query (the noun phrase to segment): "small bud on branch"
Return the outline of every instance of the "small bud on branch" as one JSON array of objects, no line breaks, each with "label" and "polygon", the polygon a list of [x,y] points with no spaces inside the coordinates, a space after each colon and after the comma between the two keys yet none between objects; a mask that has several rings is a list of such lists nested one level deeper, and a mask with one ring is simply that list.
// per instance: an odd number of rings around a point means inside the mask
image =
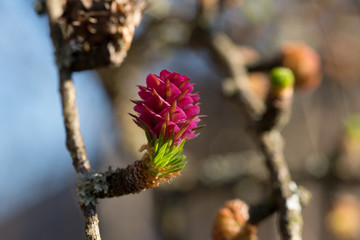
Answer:
[{"label": "small bud on branch", "polygon": [[213,240],[257,240],[256,231],[257,233],[257,227],[248,223],[249,217],[249,206],[244,202],[238,199],[234,199],[236,200],[227,201],[224,207],[219,210],[216,215],[212,233]]},{"label": "small bud on branch", "polygon": [[259,130],[263,132],[268,131],[272,129],[279,129],[283,127],[287,122],[289,118],[290,112],[290,107],[292,102],[294,81],[294,76],[291,70],[287,68],[281,67],[276,67],[271,72],[271,84],[269,93],[267,97],[266,104],[267,108],[260,121],[259,122]]}]

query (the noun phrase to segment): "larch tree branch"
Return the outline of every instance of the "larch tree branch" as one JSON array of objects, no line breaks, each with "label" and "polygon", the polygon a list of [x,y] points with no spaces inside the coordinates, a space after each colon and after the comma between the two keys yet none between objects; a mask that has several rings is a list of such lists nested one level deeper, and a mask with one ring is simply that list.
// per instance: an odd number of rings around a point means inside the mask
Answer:
[{"label": "larch tree branch", "polygon": [[[43,9],[45,6],[49,17],[49,25],[55,51],[56,62],[58,67],[59,77],[59,89],[62,103],[64,123],[66,132],[66,146],[72,158],[74,168],[80,179],[84,176],[91,176],[91,167],[87,155],[84,142],[80,130],[79,116],[76,104],[76,92],[74,84],[72,80],[72,72],[112,65],[119,65],[123,60],[130,46],[134,32],[135,27],[140,21],[142,12],[145,6],[145,2],[141,0],[137,1],[128,1],[126,9],[112,1],[81,1],[69,0],[65,1],[59,0],[48,0],[40,3]],[[99,221],[96,209],[96,201],[86,202],[78,200],[85,219],[85,234],[87,240],[101,240],[99,226]],[[73,35],[74,31],[78,31],[77,35]],[[116,184],[122,186],[120,181]],[[111,19],[111,24],[106,21]],[[100,36],[100,40],[94,36]],[[114,37],[108,38],[109,34]],[[96,35],[99,31],[103,31]]]},{"label": "larch tree branch", "polygon": [[[273,195],[276,200],[269,202],[274,204],[263,203],[252,208],[250,212],[250,217],[252,223],[257,223],[273,213],[275,210],[279,212],[279,225],[281,238],[284,240],[300,240],[302,231],[302,214],[301,216],[302,205],[307,203],[307,201],[301,201],[298,186],[292,181],[288,167],[283,154],[283,139],[278,129],[287,123],[288,118],[291,107],[292,95],[292,90],[287,94],[280,97],[276,97],[270,93],[265,106],[259,100],[250,87],[247,75],[247,70],[240,56],[234,56],[237,47],[225,34],[216,34],[212,36],[213,40],[209,42],[208,49],[212,52],[212,56],[218,56],[215,61],[221,60],[223,65],[227,65],[228,72],[229,76],[227,85],[232,87],[231,93],[232,97],[237,96],[242,109],[246,109],[245,114],[248,118],[248,123],[253,131],[254,138],[263,154],[264,154],[266,165],[271,175],[271,180],[273,187]],[[310,194],[302,194],[307,196]]]},{"label": "larch tree branch", "polygon": [[[252,117],[254,112],[259,116],[261,111],[254,108],[248,113],[250,122],[255,133],[255,139],[264,155],[267,166],[271,175],[271,179],[274,193],[277,199],[276,202],[280,217],[279,224],[282,240],[297,240],[302,239],[301,235],[302,231],[302,220],[300,199],[297,192],[297,185],[291,179],[290,173],[283,154],[283,140],[278,128],[280,124],[284,125],[287,121],[291,105],[292,94],[286,95],[283,100],[273,96],[270,92],[266,105],[266,110],[261,116],[258,122]],[[249,88],[242,87],[248,79],[236,74],[233,79],[236,79],[235,84],[241,96],[245,96],[250,95],[246,92],[253,91]],[[252,102],[252,98],[246,97],[240,98],[241,105],[250,106],[256,106]],[[244,65],[236,65],[241,69],[246,72]]]},{"label": "larch tree branch", "polygon": [[[282,240],[301,240],[302,226],[303,222],[301,213],[302,207],[308,203],[310,194],[303,188],[297,186],[292,180],[284,155],[284,145],[280,130],[287,122],[290,114],[293,92],[293,86],[280,94],[276,91],[270,91],[268,95],[265,103],[256,96],[251,87],[248,75],[249,71],[247,62],[241,55],[239,50],[240,46],[236,45],[226,34],[217,32],[212,29],[211,23],[206,21],[208,15],[206,5],[206,1],[199,2],[197,15],[191,41],[193,41],[197,46],[202,44],[209,52],[215,64],[227,77],[224,82],[224,94],[227,96],[237,100],[237,102],[244,111],[249,126],[252,131],[254,139],[265,158],[266,165],[270,173],[272,186],[272,194],[268,199],[261,203],[249,208],[248,224],[257,224],[275,212],[279,212],[279,223],[280,233]],[[269,70],[281,62],[278,56],[271,61],[258,67],[250,67],[251,72],[258,68]],[[212,236],[217,240],[216,234]],[[220,232],[215,229],[215,233]]]},{"label": "larch tree branch", "polygon": [[[59,70],[60,88],[60,92],[63,111],[63,115],[66,134],[66,146],[73,160],[73,165],[77,174],[88,174],[91,170],[90,163],[87,156],[83,139],[80,130],[79,116],[76,104],[76,93],[74,85],[71,78],[71,70],[63,68]],[[99,222],[95,205],[86,205],[82,203],[80,204],[85,220],[85,232],[87,240],[100,240]]]},{"label": "larch tree branch", "polygon": [[62,102],[64,122],[66,133],[66,145],[68,149],[73,160],[73,165],[77,173],[86,173],[91,171],[90,163],[87,156],[84,142],[80,131],[80,127],[79,116],[76,104],[76,93],[74,84],[71,78],[71,72],[67,69],[60,69],[60,93]]}]

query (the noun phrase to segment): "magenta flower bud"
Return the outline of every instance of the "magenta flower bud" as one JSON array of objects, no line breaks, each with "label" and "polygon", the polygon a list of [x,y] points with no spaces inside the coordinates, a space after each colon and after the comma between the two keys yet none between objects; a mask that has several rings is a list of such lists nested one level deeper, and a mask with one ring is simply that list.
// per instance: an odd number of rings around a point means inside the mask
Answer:
[{"label": "magenta flower bud", "polygon": [[199,93],[192,93],[194,84],[189,83],[190,79],[185,75],[181,75],[177,73],[164,70],[158,76],[154,74],[149,74],[146,79],[146,87],[139,86],[139,95],[142,100],[133,102],[137,105],[133,108],[139,115],[134,117],[137,124],[144,129],[151,144],[161,137],[164,142],[170,139],[172,140],[172,145],[179,145],[184,139],[188,140],[198,136],[195,132],[198,128],[197,126],[200,120],[198,116],[200,111],[199,106]]}]

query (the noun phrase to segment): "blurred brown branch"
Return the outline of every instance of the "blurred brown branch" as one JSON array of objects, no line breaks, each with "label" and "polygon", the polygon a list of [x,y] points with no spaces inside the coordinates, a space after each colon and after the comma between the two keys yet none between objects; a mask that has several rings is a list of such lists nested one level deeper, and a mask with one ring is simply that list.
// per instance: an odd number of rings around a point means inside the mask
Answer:
[{"label": "blurred brown branch", "polygon": [[[231,81],[233,86],[232,97],[237,94],[241,108],[246,109],[245,113],[248,117],[248,121],[253,131],[255,140],[265,157],[266,164],[271,174],[271,178],[276,204],[276,208],[280,215],[280,220],[279,224],[281,232],[281,236],[283,240],[292,239],[301,239],[302,225],[301,207],[299,194],[297,185],[292,181],[283,153],[283,141],[279,131],[279,127],[285,124],[291,107],[292,97],[292,91],[279,97],[275,97],[270,93],[265,107],[258,97],[252,91],[247,75],[248,71],[240,54],[235,55],[234,53],[238,52],[238,46],[231,41],[225,34],[217,34],[211,33],[209,26],[200,25],[199,28],[208,33],[206,35],[211,39],[203,42],[214,58],[214,61],[220,61],[223,66],[228,70],[229,78],[227,81]],[[252,211],[252,213],[271,213],[274,209],[274,205],[260,204],[261,211]],[[261,221],[261,217],[252,216],[251,219],[257,219],[256,222]],[[266,218],[269,214],[263,214],[262,217]],[[206,14],[200,10],[200,14]]]},{"label": "blurred brown branch", "polygon": [[[288,114],[292,94],[289,99],[284,99],[285,104],[279,104],[278,99],[274,98],[270,95],[265,112],[260,109],[259,105],[254,103],[255,96],[249,93],[252,91],[248,86],[248,80],[246,76],[245,67],[236,62],[229,57],[226,60],[235,65],[239,69],[244,69],[241,71],[233,71],[232,79],[233,79],[241,97],[239,102],[242,106],[246,106],[249,116],[249,123],[254,131],[256,140],[265,157],[266,163],[271,174],[272,178],[273,190],[276,194],[277,200],[277,207],[280,214],[280,226],[282,239],[301,239],[302,220],[301,213],[301,206],[298,194],[296,193],[297,185],[292,182],[288,168],[283,155],[283,141],[280,133],[277,128],[280,121],[284,121],[284,115]],[[224,47],[232,45],[218,44],[217,50],[221,52],[223,56],[231,56],[230,52],[234,51]],[[293,201],[297,208],[292,208],[288,201]],[[260,117],[260,121],[255,120]]]}]

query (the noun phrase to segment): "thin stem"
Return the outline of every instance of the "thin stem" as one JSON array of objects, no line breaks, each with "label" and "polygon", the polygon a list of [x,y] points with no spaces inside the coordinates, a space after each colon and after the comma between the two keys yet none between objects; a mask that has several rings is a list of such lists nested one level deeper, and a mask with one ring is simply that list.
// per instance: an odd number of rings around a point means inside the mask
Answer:
[{"label": "thin stem", "polygon": [[74,84],[71,78],[71,72],[66,69],[60,69],[60,91],[63,109],[63,114],[66,133],[66,145],[69,152],[73,160],[73,165],[77,173],[85,173],[91,171],[90,164],[86,152],[85,146],[80,130],[79,116],[76,104],[76,92]]},{"label": "thin stem", "polygon": [[[296,192],[297,192],[297,186],[291,179],[290,173],[283,154],[283,140],[278,130],[274,130],[269,132],[258,133],[257,137],[259,146],[265,157],[266,165],[268,168],[271,175],[271,181],[273,186],[273,190],[277,197],[277,204],[279,212],[279,225],[282,240],[300,240],[302,239],[301,235],[303,222],[302,220],[300,199]],[[291,188],[292,184],[295,188]]]},{"label": "thin stem", "polygon": [[[76,104],[76,94],[75,87],[71,78],[71,70],[63,68],[59,70],[60,86],[59,86],[63,111],[63,115],[66,134],[66,146],[73,160],[73,165],[77,174],[85,174],[90,172],[91,170],[90,164],[86,153],[85,146],[80,130],[79,116]],[[85,232],[87,240],[101,240],[99,226],[99,222],[95,205],[86,205],[79,203],[85,219]]]}]

